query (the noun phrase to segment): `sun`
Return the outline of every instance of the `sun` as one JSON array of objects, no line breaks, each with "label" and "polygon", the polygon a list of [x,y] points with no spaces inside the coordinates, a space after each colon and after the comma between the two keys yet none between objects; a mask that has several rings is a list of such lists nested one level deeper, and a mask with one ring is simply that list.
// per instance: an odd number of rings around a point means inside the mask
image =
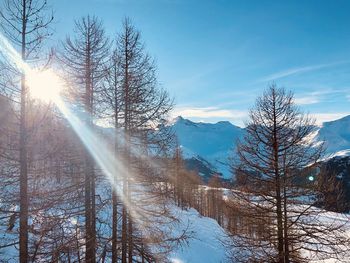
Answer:
[{"label": "sun", "polygon": [[62,91],[63,85],[62,80],[50,69],[42,71],[32,70],[26,73],[26,77],[27,85],[29,89],[29,93],[32,98],[40,100],[47,103],[52,102],[56,102],[60,97],[60,92]]}]

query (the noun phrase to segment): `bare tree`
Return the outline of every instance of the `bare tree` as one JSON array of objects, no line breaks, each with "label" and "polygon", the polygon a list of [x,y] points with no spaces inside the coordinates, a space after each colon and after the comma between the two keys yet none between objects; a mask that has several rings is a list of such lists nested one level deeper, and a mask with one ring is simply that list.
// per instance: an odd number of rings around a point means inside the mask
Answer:
[{"label": "bare tree", "polygon": [[[348,240],[343,236],[339,236],[341,225],[322,222],[321,217],[321,210],[314,208],[316,189],[308,184],[301,184],[302,173],[310,172],[316,166],[323,149],[322,145],[314,145],[307,137],[314,129],[314,122],[307,116],[302,113],[294,103],[293,94],[273,85],[257,100],[255,106],[250,112],[250,120],[247,124],[246,133],[243,139],[238,143],[237,152],[239,159],[235,165],[235,172],[240,184],[233,196],[237,200],[236,204],[241,204],[241,215],[250,226],[250,234],[244,234],[234,238],[237,247],[245,247],[246,251],[251,251],[251,257],[245,255],[242,261],[257,262],[264,260],[271,262],[303,262],[307,260],[301,253],[306,250],[313,251],[320,255],[332,257],[339,253],[338,244]],[[258,231],[261,227],[266,227],[264,232]],[[252,231],[252,227],[256,229]]]},{"label": "bare tree", "polygon": [[[25,62],[31,57],[36,56],[42,44],[44,39],[50,35],[48,26],[53,19],[52,15],[46,15],[47,3],[45,0],[5,0],[0,12],[0,16],[2,20],[1,25],[3,30],[8,38],[16,45],[20,47],[21,51],[21,59]],[[20,236],[19,240],[20,256],[20,262],[28,262],[28,257],[28,181],[27,148],[27,139],[26,118],[27,94],[26,77],[24,73],[18,73],[21,74],[20,103],[20,217]]]},{"label": "bare tree", "polygon": [[[99,95],[96,99],[99,102],[100,106],[97,110],[98,110],[100,118],[109,121],[115,129],[114,140],[114,153],[117,157],[119,153],[119,148],[122,146],[118,144],[118,140],[121,136],[120,131],[120,122],[122,117],[121,115],[123,107],[122,93],[122,89],[121,85],[122,81],[122,75],[120,63],[120,58],[116,49],[114,51],[106,67],[106,74],[103,82],[101,91]],[[111,262],[117,262],[118,256],[117,246],[118,238],[118,201],[117,194],[115,187],[118,183],[117,179],[118,175],[114,175],[114,182],[111,186],[112,194],[112,248],[111,246],[112,254]]]},{"label": "bare tree", "polygon": [[[105,35],[101,21],[95,17],[86,16],[75,22],[75,34],[73,38],[68,37],[65,42],[61,54],[61,58],[65,66],[65,69],[72,81],[77,84],[76,89],[71,91],[75,97],[77,102],[83,105],[88,117],[87,122],[88,126],[92,128],[94,110],[95,110],[94,97],[99,87],[101,79],[106,75],[104,62],[105,64],[109,54],[109,42]],[[85,229],[86,235],[85,239],[86,243],[86,262],[96,262],[96,214],[95,191],[95,179],[94,166],[92,158],[88,152],[86,152],[85,159]]]},{"label": "bare tree", "polygon": [[[142,184],[144,189],[145,184],[151,185],[145,181],[145,177],[152,179],[150,170],[141,168],[150,165],[144,163],[146,159],[153,159],[147,155],[150,148],[164,149],[165,138],[170,139],[165,134],[155,130],[164,120],[172,107],[172,103],[166,91],[160,88],[156,76],[156,69],[154,61],[145,51],[140,34],[131,23],[130,19],[124,19],[121,33],[117,36],[115,48],[104,84],[100,97],[103,107],[104,117],[112,123],[115,128],[115,145],[116,153],[123,153],[125,163],[130,165],[125,168],[127,174],[123,175],[122,186],[124,199],[131,205],[138,205],[133,200],[132,193],[137,191],[135,180]],[[132,262],[136,254],[143,250],[143,256],[147,250],[147,243],[142,243],[141,250],[138,242],[147,239],[139,236],[138,221],[136,225],[129,209],[134,209],[123,204],[121,210],[122,221],[121,226],[121,262]],[[118,209],[114,206],[112,241],[112,259],[116,261],[116,223]],[[143,158],[142,162],[136,161]]]}]

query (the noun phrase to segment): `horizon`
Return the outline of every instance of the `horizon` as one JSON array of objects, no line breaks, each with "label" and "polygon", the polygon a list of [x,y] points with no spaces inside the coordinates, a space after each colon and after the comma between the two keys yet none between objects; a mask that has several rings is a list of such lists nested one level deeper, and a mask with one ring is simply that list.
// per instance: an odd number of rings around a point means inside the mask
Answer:
[{"label": "horizon", "polygon": [[[211,124],[217,124],[221,122],[228,122],[234,126],[244,129],[246,126],[245,124],[241,126],[242,125],[238,125],[229,120],[224,120],[226,119],[212,121],[198,120],[192,120],[189,118],[184,117],[180,115],[173,117],[169,120],[172,125],[174,123],[172,122],[176,120],[180,117],[185,120],[188,120],[194,123]],[[322,127],[324,123],[335,122],[345,118],[350,117],[350,115],[346,115],[339,118],[327,121],[323,121],[322,123],[318,123],[316,119],[316,126],[321,127]]]}]

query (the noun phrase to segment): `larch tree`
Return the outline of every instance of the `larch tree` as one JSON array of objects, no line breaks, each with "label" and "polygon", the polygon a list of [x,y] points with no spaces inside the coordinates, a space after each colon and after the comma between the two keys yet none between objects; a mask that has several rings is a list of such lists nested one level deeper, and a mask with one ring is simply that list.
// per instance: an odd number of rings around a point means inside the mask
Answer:
[{"label": "larch tree", "polygon": [[317,189],[311,184],[301,179],[316,167],[323,151],[323,144],[314,144],[308,137],[315,128],[313,120],[299,110],[294,101],[293,94],[272,84],[257,101],[255,106],[250,112],[245,134],[238,144],[237,149],[238,159],[234,165],[236,178],[239,183],[237,189],[233,193],[233,205],[241,207],[239,214],[243,218],[242,223],[249,229],[248,234],[237,235],[233,237],[235,245],[241,248],[235,256],[238,261],[260,262],[264,261],[284,263],[291,262],[305,262],[309,260],[302,254],[306,251],[323,258],[330,257],[337,257],[342,251],[338,248],[341,243],[345,244],[348,240],[341,232],[342,225],[335,222],[322,222],[322,210],[314,207],[316,200]]},{"label": "larch tree", "polygon": [[[65,71],[68,75],[71,82],[76,84],[71,92],[75,97],[78,104],[83,106],[87,117],[86,123],[92,130],[93,126],[93,118],[95,110],[95,106],[94,102],[96,94],[106,73],[105,64],[108,58],[110,45],[108,38],[107,38],[101,21],[97,17],[86,16],[75,22],[75,33],[73,37],[67,37],[60,56],[62,61],[65,66]],[[85,258],[86,262],[96,262],[96,212],[95,189],[95,180],[94,163],[90,154],[86,149],[85,158],[85,239],[86,253]]]},{"label": "larch tree", "polygon": [[[43,44],[43,40],[50,35],[49,25],[53,19],[52,13],[47,13],[48,6],[46,0],[5,0],[0,10],[1,24],[4,33],[12,43],[20,49],[20,54],[22,61],[26,62],[31,58],[36,58]],[[20,182],[20,207],[19,216],[20,220],[19,243],[20,263],[28,262],[28,211],[29,207],[28,184],[27,138],[28,138],[26,123],[28,88],[26,84],[26,75],[22,72],[17,72],[20,77],[20,87],[19,89],[20,113],[19,117],[20,121],[19,144],[20,174],[19,178]]]},{"label": "larch tree", "polygon": [[[101,91],[99,95],[96,99],[100,106],[98,109],[98,113],[100,118],[108,121],[115,129],[115,131],[112,137],[114,137],[114,152],[115,156],[119,156],[119,150],[121,146],[118,140],[121,136],[120,131],[120,124],[122,117],[123,102],[122,97],[122,89],[121,85],[122,81],[122,75],[120,63],[120,58],[117,50],[114,50],[106,66],[106,74],[102,83]],[[118,239],[118,200],[117,196],[118,194],[114,186],[118,184],[117,174],[114,174],[114,181],[111,185],[112,203],[112,223],[111,262],[114,263],[118,261],[118,251],[117,247]]]},{"label": "larch tree", "polygon": [[[116,130],[115,139],[120,140],[116,144],[116,154],[123,156],[126,169],[121,181],[122,187],[123,204],[121,210],[122,221],[121,226],[121,262],[132,262],[138,254],[144,259],[152,259],[152,255],[140,235],[142,227],[139,222],[135,222],[132,214],[137,206],[141,207],[142,201],[134,202],[133,197],[141,184],[141,189],[146,189],[145,184],[156,174],[149,167],[149,161],[153,158],[148,154],[152,146],[159,149],[167,136],[160,136],[160,132],[154,132],[162,123],[172,107],[172,101],[169,97],[167,92],[160,87],[157,80],[155,63],[151,56],[146,53],[140,34],[131,23],[130,19],[126,18],[123,23],[122,29],[115,42],[115,49],[109,69],[105,84],[105,88],[101,93],[103,103]],[[113,245],[112,253],[115,260],[116,228],[117,222],[113,222]],[[144,212],[150,214],[146,203]],[[117,208],[115,208],[114,218],[116,218]],[[148,187],[153,187],[152,182]]]}]

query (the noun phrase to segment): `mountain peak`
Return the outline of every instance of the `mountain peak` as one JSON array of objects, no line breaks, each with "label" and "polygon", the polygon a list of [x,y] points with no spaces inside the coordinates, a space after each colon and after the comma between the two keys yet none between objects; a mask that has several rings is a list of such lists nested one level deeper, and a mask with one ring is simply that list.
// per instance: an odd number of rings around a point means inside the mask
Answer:
[{"label": "mountain peak", "polygon": [[205,128],[212,129],[218,129],[216,128],[223,129],[221,128],[228,129],[242,129],[242,128],[233,124],[229,121],[222,120],[215,123],[205,122],[201,121],[197,122],[187,119],[181,116],[178,116],[168,123],[171,125],[187,125]]},{"label": "mountain peak", "polygon": [[179,115],[180,116],[178,116],[175,118],[173,119],[177,122],[178,121],[182,121],[185,119],[183,117]]},{"label": "mountain peak", "polygon": [[231,123],[232,122],[227,121],[219,121],[215,124],[217,125],[224,126],[236,126]]},{"label": "mountain peak", "polygon": [[183,118],[182,116],[179,116],[175,118],[172,123],[174,125],[180,125],[178,124],[182,125],[180,124],[187,125],[196,125],[196,123],[188,119]]}]

